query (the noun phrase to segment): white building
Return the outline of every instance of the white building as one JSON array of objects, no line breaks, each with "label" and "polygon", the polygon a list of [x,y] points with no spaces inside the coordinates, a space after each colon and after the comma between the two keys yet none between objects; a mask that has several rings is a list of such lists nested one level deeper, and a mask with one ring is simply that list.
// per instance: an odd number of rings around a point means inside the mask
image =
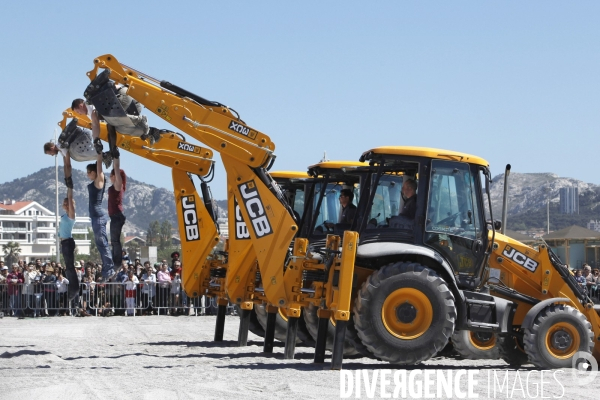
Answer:
[{"label": "white building", "polygon": [[600,221],[596,220],[590,220],[590,221],[587,225],[587,229],[600,232]]},{"label": "white building", "polygon": [[228,218],[218,218],[217,221],[219,228],[220,233],[222,237],[227,238],[229,237],[228,224]]},{"label": "white building", "polygon": [[[34,201],[12,201],[0,202],[0,246],[12,241],[19,243],[21,250],[19,258],[29,262],[35,258],[48,259],[56,255],[56,240],[55,236],[56,230],[55,224],[57,215]],[[78,254],[89,254],[90,248],[90,241],[87,236],[88,228],[91,224],[90,217],[76,217],[76,221],[73,231],[73,235],[82,235],[83,239],[75,239]],[[4,255],[1,251],[0,256],[3,260]]]}]

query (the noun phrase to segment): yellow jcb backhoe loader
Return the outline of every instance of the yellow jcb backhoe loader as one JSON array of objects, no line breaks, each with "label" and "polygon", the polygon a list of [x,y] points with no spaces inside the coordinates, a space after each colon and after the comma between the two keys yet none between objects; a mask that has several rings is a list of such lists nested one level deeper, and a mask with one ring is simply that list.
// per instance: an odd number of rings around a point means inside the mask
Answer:
[{"label": "yellow jcb backhoe loader", "polygon": [[[360,232],[361,240],[357,250],[355,272],[370,270],[369,275],[355,274],[355,285],[361,285],[354,302],[353,319],[360,340],[375,357],[397,364],[411,364],[426,360],[442,350],[451,337],[455,348],[470,357],[484,356],[497,347],[504,359],[514,364],[525,362],[524,353],[535,366],[542,368],[570,367],[579,363],[581,352],[599,358],[600,321],[598,310],[558,258],[545,245],[536,250],[496,232],[502,224],[492,218],[489,185],[491,178],[488,163],[482,158],[458,152],[429,148],[392,146],[370,149],[359,160],[368,162],[370,167],[344,168],[346,173],[360,175],[360,197],[356,221],[350,229]],[[404,185],[416,187],[416,197],[411,200],[406,198]],[[403,213],[409,200],[417,205],[413,216]]]},{"label": "yellow jcb backhoe loader", "polygon": [[[127,94],[161,118],[220,154],[227,172],[229,215],[234,216],[237,206],[249,229],[236,231],[235,218],[229,218],[229,231],[233,233],[229,239],[229,265],[226,276],[226,286],[231,300],[243,310],[240,319],[240,335],[245,331],[247,336],[249,316],[254,302],[266,302],[269,316],[264,349],[272,348],[273,323],[278,308],[284,308],[288,319],[288,328],[284,357],[293,359],[298,323],[303,305],[315,304],[333,315],[337,322],[332,368],[341,368],[345,328],[350,315],[350,300],[355,252],[358,234],[348,231],[344,233],[344,246],[340,252],[341,237],[333,235],[329,236],[325,260],[312,256],[308,250],[308,240],[301,238],[295,240],[292,257],[288,256],[289,246],[298,229],[293,213],[267,171],[274,161],[274,144],[268,136],[250,127],[241,120],[235,111],[219,103],[207,100],[173,84],[153,78],[120,63],[110,54],[94,59],[94,69],[87,74],[91,81],[84,95],[104,117],[110,117],[119,103],[104,86],[95,83],[110,80],[127,87]],[[322,272],[328,281],[319,293],[303,286],[305,271]],[[249,239],[258,262],[251,263],[253,256],[239,249],[247,247],[241,243]],[[260,272],[262,287],[256,287],[256,269]],[[224,324],[224,315],[218,315],[217,326]]]}]

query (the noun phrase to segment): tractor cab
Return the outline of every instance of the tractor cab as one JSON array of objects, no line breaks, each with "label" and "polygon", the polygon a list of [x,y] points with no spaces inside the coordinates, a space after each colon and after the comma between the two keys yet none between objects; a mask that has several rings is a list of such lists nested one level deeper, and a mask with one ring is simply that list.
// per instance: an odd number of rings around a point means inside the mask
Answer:
[{"label": "tractor cab", "polygon": [[292,171],[272,171],[269,174],[278,185],[286,201],[292,209],[297,222],[300,223],[304,214],[305,202],[305,193],[307,185],[306,180],[310,177],[306,172]]},{"label": "tractor cab", "polygon": [[356,225],[356,213],[360,191],[360,175],[346,172],[359,167],[365,167],[369,164],[353,161],[325,161],[308,167],[308,173],[311,177],[307,197],[307,209],[300,235],[309,238],[311,243],[324,242],[328,234],[343,235],[343,232],[349,230]]},{"label": "tractor cab", "polygon": [[[473,289],[479,285],[488,252],[488,230],[485,213],[484,196],[489,178],[488,163],[481,158],[457,152],[428,148],[398,146],[394,147],[381,147],[369,150],[362,155],[360,160],[370,164],[362,169],[364,173],[358,212],[357,230],[360,234],[359,259],[367,265],[380,262],[381,257],[391,262],[416,255],[446,260],[461,289]],[[359,167],[354,173],[362,172]]]}]

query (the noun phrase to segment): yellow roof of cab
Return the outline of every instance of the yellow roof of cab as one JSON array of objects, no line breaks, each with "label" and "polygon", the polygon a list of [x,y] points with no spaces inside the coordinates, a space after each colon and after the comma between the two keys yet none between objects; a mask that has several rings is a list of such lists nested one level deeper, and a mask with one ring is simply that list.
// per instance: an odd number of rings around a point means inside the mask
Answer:
[{"label": "yellow roof of cab", "polygon": [[402,155],[438,159],[442,159],[465,162],[488,167],[489,163],[485,159],[472,155],[449,150],[424,147],[402,146],[382,146],[380,147],[374,148],[366,152],[365,154],[370,152],[376,154]]},{"label": "yellow roof of cab", "polygon": [[370,165],[366,162],[352,161],[323,161],[312,165],[308,167],[309,170],[313,168],[332,169],[340,169],[344,167],[362,167]]},{"label": "yellow roof of cab", "polygon": [[274,178],[277,179],[297,179],[310,178],[310,177],[307,172],[291,171],[272,171],[268,173]]}]

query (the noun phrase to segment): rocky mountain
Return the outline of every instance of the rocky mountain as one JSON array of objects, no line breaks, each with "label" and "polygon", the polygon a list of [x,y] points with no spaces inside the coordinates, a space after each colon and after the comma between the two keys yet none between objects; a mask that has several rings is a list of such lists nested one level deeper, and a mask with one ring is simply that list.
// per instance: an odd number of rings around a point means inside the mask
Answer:
[{"label": "rocky mountain", "polygon": [[[174,199],[172,191],[154,186],[129,178],[127,182],[127,188],[124,196],[123,203],[127,220],[124,232],[145,232],[148,228],[150,222],[156,220],[169,220],[175,229],[178,225]],[[55,167],[48,167],[28,176],[11,181],[0,185],[0,200],[32,200],[36,201],[54,213],[56,209],[55,187]],[[79,216],[88,216],[88,203],[87,186],[89,182],[85,172],[73,169],[74,190],[77,212]],[[62,167],[59,167],[59,202],[66,196],[66,187],[64,183],[64,175]],[[105,209],[107,208],[107,195],[105,195],[103,204]]]},{"label": "rocky mountain", "polygon": [[[547,215],[547,201],[550,200],[550,229],[554,230],[563,228],[572,225],[586,226],[590,219],[600,219],[600,186],[571,178],[564,178],[552,173],[517,173],[511,172],[509,176],[508,199],[508,228],[515,230],[521,230],[546,227]],[[579,214],[559,214],[560,188],[578,188],[580,209]],[[493,178],[491,186],[491,199],[495,219],[500,219],[502,210],[504,183],[504,173]]]}]

